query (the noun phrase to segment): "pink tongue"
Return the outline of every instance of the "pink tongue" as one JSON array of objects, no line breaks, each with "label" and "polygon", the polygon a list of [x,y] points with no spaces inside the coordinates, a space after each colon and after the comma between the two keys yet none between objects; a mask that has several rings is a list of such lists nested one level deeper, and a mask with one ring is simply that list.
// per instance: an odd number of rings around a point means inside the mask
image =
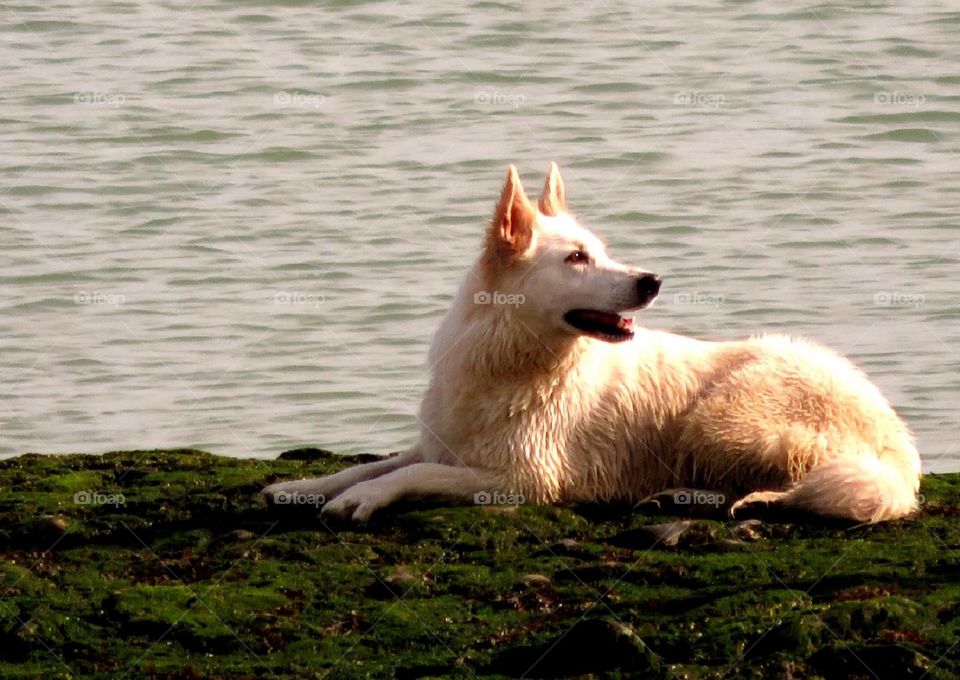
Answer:
[{"label": "pink tongue", "polygon": [[602,324],[616,326],[620,326],[623,320],[619,315],[600,311],[590,310],[584,310],[580,312],[581,316],[595,321]]}]

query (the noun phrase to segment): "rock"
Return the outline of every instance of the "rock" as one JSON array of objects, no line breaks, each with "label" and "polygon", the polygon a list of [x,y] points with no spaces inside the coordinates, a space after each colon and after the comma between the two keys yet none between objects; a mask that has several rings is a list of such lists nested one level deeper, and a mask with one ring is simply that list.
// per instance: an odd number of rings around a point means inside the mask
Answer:
[{"label": "rock", "polygon": [[518,647],[507,650],[499,655],[486,670],[490,672],[516,677],[544,678],[565,677],[610,671],[617,669],[634,673],[648,671],[658,664],[657,659],[630,627],[613,620],[601,619],[583,619],[574,624],[570,629],[537,645]]},{"label": "rock", "polygon": [[945,673],[943,667],[938,673],[931,659],[913,649],[902,645],[856,644],[842,644],[829,647],[814,653],[810,660],[810,664],[821,673],[826,680],[838,680],[855,677],[871,677],[880,680],[904,680],[926,678],[932,679],[954,677]]},{"label": "rock", "polygon": [[761,532],[762,524],[761,520],[757,519],[749,519],[737,523],[732,529],[738,538],[744,541],[756,541],[760,540],[764,537]]},{"label": "rock", "polygon": [[282,452],[278,457],[279,460],[292,461],[311,461],[329,459],[335,456],[333,452],[328,450],[310,447],[303,447]]},{"label": "rock", "polygon": [[378,577],[367,588],[367,595],[376,598],[404,598],[410,590],[420,583],[420,579],[405,566],[400,566],[382,578]]},{"label": "rock", "polygon": [[480,507],[482,512],[495,515],[508,515],[516,513],[518,506],[516,505],[481,505]]},{"label": "rock", "polygon": [[731,535],[730,531],[717,522],[705,520],[681,520],[672,522],[645,525],[619,533],[611,539],[612,543],[619,546],[642,550],[676,548],[692,548],[720,550],[729,550],[738,547],[741,542]]},{"label": "rock", "polygon": [[650,525],[644,527],[640,530],[644,532],[651,538],[651,547],[658,544],[667,547],[672,547],[677,546],[681,538],[690,528],[694,523],[690,521],[679,521],[674,522]]},{"label": "rock", "polygon": [[287,461],[325,461],[332,460],[352,464],[359,464],[379,461],[396,456],[398,452],[383,455],[368,453],[364,453],[348,455],[343,455],[324,449],[312,447],[302,447],[282,452],[277,459]]},{"label": "rock", "polygon": [[409,585],[415,583],[419,580],[406,566],[400,566],[392,573],[385,578],[385,581],[392,584]]},{"label": "rock", "polygon": [[252,531],[241,529],[237,529],[228,533],[226,537],[228,540],[236,542],[247,541],[256,538],[256,536]]},{"label": "rock", "polygon": [[50,545],[64,537],[70,528],[70,524],[61,515],[45,514],[26,520],[19,528],[18,532],[23,539],[36,541],[37,543]]},{"label": "rock", "polygon": [[62,517],[54,515],[41,518],[40,528],[53,534],[61,534],[67,531],[68,527],[67,521]]},{"label": "rock", "polygon": [[525,584],[529,586],[538,584],[545,585],[549,585],[551,582],[550,578],[542,574],[534,573],[526,574],[520,577],[520,580]]}]

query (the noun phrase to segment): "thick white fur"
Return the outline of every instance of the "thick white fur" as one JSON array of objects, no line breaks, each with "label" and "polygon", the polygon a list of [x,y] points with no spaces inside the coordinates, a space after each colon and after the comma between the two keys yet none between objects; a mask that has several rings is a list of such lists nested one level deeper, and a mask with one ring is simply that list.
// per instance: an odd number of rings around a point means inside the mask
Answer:
[{"label": "thick white fur", "polygon": [[[619,312],[640,307],[635,293],[638,271],[610,261],[599,241],[567,214],[558,171],[552,165],[538,211],[527,200],[512,167],[481,258],[466,277],[435,336],[429,355],[433,376],[420,410],[420,442],[397,458],[352,468],[321,479],[276,484],[263,490],[269,497],[281,490],[326,494],[324,513],[364,521],[378,509],[402,499],[435,498],[469,502],[480,491],[520,494],[530,503],[560,503],[611,500],[638,501],[662,490],[683,487],[713,490],[741,500],[733,507],[772,502],[825,515],[871,522],[903,517],[915,509],[921,464],[911,434],[875,386],[851,362],[811,342],[773,334],[735,342],[708,342],[641,328],[630,342],[611,343],[584,335],[565,323],[563,314],[577,307]],[[523,296],[523,304],[475,304],[481,292]],[[567,255],[578,248],[590,253],[589,265],[569,264]]]}]

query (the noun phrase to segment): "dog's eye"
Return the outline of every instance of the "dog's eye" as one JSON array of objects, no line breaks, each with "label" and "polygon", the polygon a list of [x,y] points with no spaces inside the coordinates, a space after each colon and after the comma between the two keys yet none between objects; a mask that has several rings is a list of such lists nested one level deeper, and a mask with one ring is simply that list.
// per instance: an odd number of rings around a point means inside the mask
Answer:
[{"label": "dog's eye", "polygon": [[587,253],[581,250],[576,250],[569,254],[565,259],[566,263],[577,264],[584,264],[589,263],[590,259]]}]

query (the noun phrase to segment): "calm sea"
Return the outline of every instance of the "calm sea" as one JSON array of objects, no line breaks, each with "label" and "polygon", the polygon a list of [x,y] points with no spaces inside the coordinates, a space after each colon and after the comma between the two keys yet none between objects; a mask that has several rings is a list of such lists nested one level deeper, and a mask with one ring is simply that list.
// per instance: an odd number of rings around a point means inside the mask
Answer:
[{"label": "calm sea", "polygon": [[614,256],[664,275],[662,299],[639,318],[647,325],[719,340],[772,330],[803,334],[844,351],[868,370],[918,435],[927,470],[960,469],[957,415],[960,396],[960,172],[960,12],[955,2],[832,2],[457,3],[451,7],[409,2],[4,2],[0,8],[0,294],[0,455],[190,445],[227,455],[268,457],[293,446],[318,445],[345,452],[397,450],[414,439],[428,339],[477,248],[507,163],[516,163],[533,191],[551,159],[563,168],[571,206],[584,223],[606,237]]}]

